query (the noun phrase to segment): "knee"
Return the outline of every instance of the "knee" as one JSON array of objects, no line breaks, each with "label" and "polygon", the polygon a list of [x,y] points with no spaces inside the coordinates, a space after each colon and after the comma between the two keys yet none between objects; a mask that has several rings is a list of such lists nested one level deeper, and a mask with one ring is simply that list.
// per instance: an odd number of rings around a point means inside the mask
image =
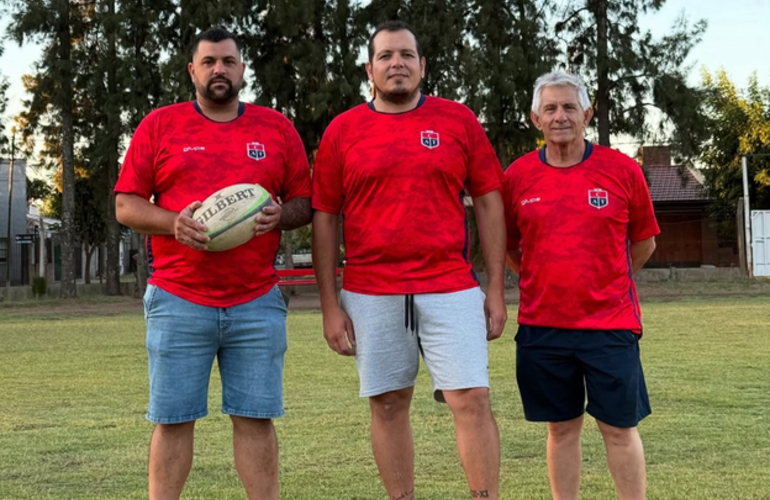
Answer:
[{"label": "knee", "polygon": [[550,439],[557,443],[565,443],[579,440],[581,434],[583,421],[582,417],[580,417],[568,421],[558,422],[549,422],[548,426],[549,430],[549,439]]},{"label": "knee", "polygon": [[444,396],[446,401],[456,418],[485,418],[491,415],[491,408],[489,396],[489,390],[486,388],[474,388],[469,389],[450,391],[444,391]]},{"label": "knee", "polygon": [[370,398],[370,406],[373,418],[383,421],[395,421],[403,418],[408,415],[409,408],[411,400],[411,392],[401,391],[395,391],[376,396]]},{"label": "knee", "polygon": [[233,424],[233,429],[236,434],[250,434],[259,436],[261,435],[270,434],[273,430],[273,423],[271,419],[261,419],[242,417],[231,415],[230,417]]},{"label": "knee", "polygon": [[636,427],[616,427],[597,420],[597,424],[605,442],[609,445],[614,446],[627,446],[639,439],[638,431]]},{"label": "knee", "polygon": [[156,424],[155,427],[154,432],[167,439],[182,438],[186,437],[192,434],[194,430],[195,421],[176,424]]}]

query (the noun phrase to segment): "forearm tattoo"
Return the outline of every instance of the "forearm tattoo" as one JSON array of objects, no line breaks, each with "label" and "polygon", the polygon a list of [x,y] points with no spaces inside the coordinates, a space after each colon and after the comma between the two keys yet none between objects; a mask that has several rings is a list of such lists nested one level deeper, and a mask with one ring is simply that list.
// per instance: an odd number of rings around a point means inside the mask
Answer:
[{"label": "forearm tattoo", "polygon": [[488,490],[472,490],[470,491],[471,495],[471,498],[489,498],[489,495]]},{"label": "forearm tattoo", "polygon": [[311,220],[311,199],[308,197],[303,197],[299,198],[294,198],[282,204],[281,217],[277,227],[282,230],[292,230],[307,225]]}]

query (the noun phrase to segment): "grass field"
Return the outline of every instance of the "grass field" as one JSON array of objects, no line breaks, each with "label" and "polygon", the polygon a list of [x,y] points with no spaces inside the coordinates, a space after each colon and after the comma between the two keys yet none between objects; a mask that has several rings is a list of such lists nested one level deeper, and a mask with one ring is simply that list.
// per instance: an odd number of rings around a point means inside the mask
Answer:
[{"label": "grass field", "polygon": [[[147,388],[143,321],[138,303],[123,301],[87,301],[75,307],[59,307],[54,303],[0,309],[0,499],[146,499],[146,456],[151,427],[144,419]],[[770,499],[770,296],[695,299],[673,302],[653,302],[644,304],[646,331],[641,347],[654,413],[639,426],[647,452],[650,500]],[[287,416],[276,423],[280,441],[282,500],[385,499],[368,444],[368,404],[357,397],[357,378],[353,359],[339,357],[328,349],[320,333],[321,316],[314,312],[293,312],[289,318],[290,346],[286,362],[285,387]],[[493,405],[503,441],[501,499],[550,499],[545,464],[545,425],[524,422],[513,375],[515,322],[511,321],[503,338],[490,346]],[[452,421],[447,407],[431,402],[429,380],[423,368],[415,394],[413,421],[416,449],[416,489],[419,500],[467,499],[467,489],[454,445]],[[212,377],[209,416],[198,423],[195,462],[183,499],[245,499],[232,464],[229,420],[219,412],[219,378]],[[586,422],[581,498],[595,500],[615,498],[604,460],[604,449],[594,424]]]}]

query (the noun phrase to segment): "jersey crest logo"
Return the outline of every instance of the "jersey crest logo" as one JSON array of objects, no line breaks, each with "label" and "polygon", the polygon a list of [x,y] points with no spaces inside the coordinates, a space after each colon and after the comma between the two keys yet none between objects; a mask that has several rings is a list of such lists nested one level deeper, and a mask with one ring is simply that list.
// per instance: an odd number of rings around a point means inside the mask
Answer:
[{"label": "jersey crest logo", "polygon": [[431,130],[421,131],[421,144],[425,147],[429,149],[433,149],[438,147],[440,143],[439,133]]},{"label": "jersey crest logo", "polygon": [[257,161],[264,159],[266,156],[265,146],[263,144],[257,142],[247,143],[247,156]]},{"label": "jersey crest logo", "polygon": [[588,190],[588,200],[590,205],[598,209],[601,209],[607,206],[609,201],[608,192],[605,190],[596,188]]}]

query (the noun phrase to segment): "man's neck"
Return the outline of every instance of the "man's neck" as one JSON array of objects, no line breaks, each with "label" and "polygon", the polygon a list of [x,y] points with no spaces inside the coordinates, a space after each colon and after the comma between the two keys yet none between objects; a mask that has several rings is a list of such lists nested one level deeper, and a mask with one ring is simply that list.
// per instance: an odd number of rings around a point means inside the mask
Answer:
[{"label": "man's neck", "polygon": [[421,92],[416,92],[414,96],[404,103],[396,103],[382,99],[379,94],[376,95],[374,101],[373,101],[375,109],[379,112],[383,113],[394,114],[406,112],[415,109],[418,105],[422,96]]},{"label": "man's neck", "polygon": [[569,143],[547,143],[545,153],[547,162],[550,166],[563,168],[573,166],[582,162],[584,157],[586,146],[585,142],[582,138],[578,141],[574,141]]},{"label": "man's neck", "polygon": [[197,101],[201,111],[206,118],[216,122],[228,122],[234,120],[238,117],[239,103],[237,96],[227,103],[215,103],[197,94]]}]

